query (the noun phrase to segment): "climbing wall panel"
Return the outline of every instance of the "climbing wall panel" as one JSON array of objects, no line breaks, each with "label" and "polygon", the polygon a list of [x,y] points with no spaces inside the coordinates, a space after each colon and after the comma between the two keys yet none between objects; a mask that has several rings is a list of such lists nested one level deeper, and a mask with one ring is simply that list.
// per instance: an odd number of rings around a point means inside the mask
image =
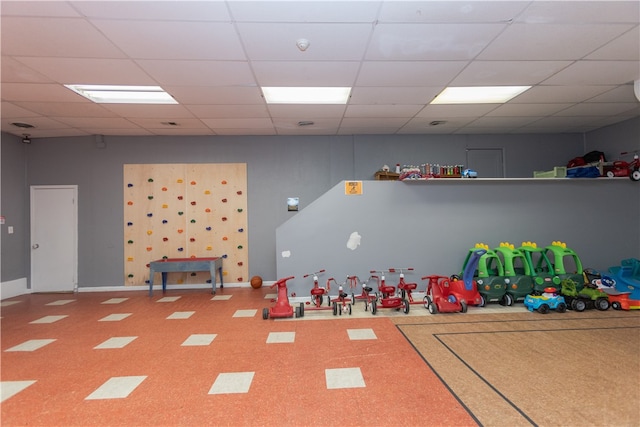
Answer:
[{"label": "climbing wall panel", "polygon": [[[163,258],[184,258],[223,257],[223,274],[225,282],[248,282],[248,268],[247,195],[246,164],[124,164],[124,279],[126,285],[146,285],[149,280],[149,262]],[[168,273],[168,284],[203,283],[210,281],[209,274],[204,272]]]}]

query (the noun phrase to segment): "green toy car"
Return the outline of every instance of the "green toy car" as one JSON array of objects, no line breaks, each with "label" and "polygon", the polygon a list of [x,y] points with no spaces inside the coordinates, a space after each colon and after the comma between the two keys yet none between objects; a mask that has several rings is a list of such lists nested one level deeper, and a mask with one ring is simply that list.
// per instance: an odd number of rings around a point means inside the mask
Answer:
[{"label": "green toy car", "polygon": [[546,250],[542,248],[538,248],[535,242],[526,241],[518,249],[522,251],[529,266],[530,273],[533,280],[533,289],[532,293],[535,295],[542,295],[545,288],[550,287],[560,288],[561,278],[555,273],[551,262],[546,254]]},{"label": "green toy car", "polygon": [[559,241],[553,241],[552,244],[545,247],[545,254],[549,260],[550,264],[553,268],[553,272],[562,280],[566,279],[570,279],[576,282],[580,288],[583,281],[583,267],[580,259],[577,253],[573,250],[566,247],[566,243]]},{"label": "green toy car", "polygon": [[507,242],[501,242],[499,247],[494,249],[495,253],[501,258],[504,271],[503,273],[505,282],[507,286],[505,298],[506,305],[512,305],[514,302],[523,301],[527,295],[531,293],[533,289],[533,278],[531,273],[531,269],[523,251],[514,247],[515,246]]},{"label": "green toy car", "polygon": [[[507,289],[507,284],[504,275],[504,270],[500,259],[497,255],[495,251],[489,249],[487,244],[477,243],[474,248],[470,249],[466,258],[463,264],[462,271],[464,272],[474,252],[480,249],[487,251],[479,258],[477,268],[473,275],[475,281],[477,285],[477,289],[481,297],[481,302],[478,306],[483,306],[490,302],[498,302],[502,305],[513,305],[513,298],[506,293]],[[461,273],[460,278],[464,275]]]},{"label": "green toy car", "polygon": [[568,308],[576,311],[581,312],[587,309],[596,309],[602,311],[608,310],[609,306],[608,294],[603,291],[596,286],[586,282],[582,288],[579,287],[578,283],[571,279],[564,279],[561,283],[561,287],[560,294],[564,297]]}]

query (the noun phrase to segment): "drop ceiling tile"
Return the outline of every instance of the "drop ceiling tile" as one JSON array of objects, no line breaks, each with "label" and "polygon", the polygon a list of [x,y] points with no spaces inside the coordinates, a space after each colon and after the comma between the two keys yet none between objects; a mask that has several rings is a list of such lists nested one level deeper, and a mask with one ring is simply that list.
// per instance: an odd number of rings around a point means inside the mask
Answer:
[{"label": "drop ceiling tile", "polygon": [[530,2],[526,1],[462,1],[458,2],[446,1],[388,1],[383,3],[379,18],[379,22],[422,22],[426,23],[453,22],[465,23],[474,22],[506,22],[521,13]]},{"label": "drop ceiling tile", "polygon": [[125,59],[72,58],[15,57],[17,60],[31,68],[37,70],[45,76],[62,84],[112,84],[116,83],[124,85],[158,85],[155,81],[138,66],[134,61]]},{"label": "drop ceiling tile", "polygon": [[515,104],[509,103],[497,107],[485,116],[499,116],[503,117],[516,116],[522,116],[527,117],[538,116],[542,117],[552,115],[568,108],[574,104],[568,103],[538,104]]},{"label": "drop ceiling tile", "polygon": [[369,87],[357,86],[352,89],[351,97],[349,101],[349,105],[367,105],[410,104],[425,104],[431,101],[444,88],[440,87]]},{"label": "drop ceiling tile", "polygon": [[193,22],[185,21],[141,21],[119,20],[93,20],[94,25],[120,49],[133,59],[173,59],[196,60],[246,60],[239,38],[232,23]]},{"label": "drop ceiling tile", "polygon": [[114,5],[114,1],[73,1],[73,6],[85,16],[89,18],[134,20],[193,21],[220,21],[227,22],[231,21],[227,8],[226,2],[220,1],[155,1],[152,8],[146,1],[125,1],[119,2]]},{"label": "drop ceiling tile", "polygon": [[207,105],[234,105],[249,104],[264,105],[264,100],[261,91],[258,87],[254,87],[222,86],[218,87],[206,86],[175,86],[166,84],[162,88],[172,95],[180,104],[187,105],[194,105],[198,104]]},{"label": "drop ceiling tile", "polygon": [[485,115],[499,106],[499,104],[440,104],[436,105],[427,105],[415,116],[418,118],[423,118],[442,119],[446,120],[451,117],[472,117]]},{"label": "drop ceiling tile", "polygon": [[599,85],[626,84],[640,78],[640,69],[637,61],[581,61],[573,64],[543,82],[546,85]]},{"label": "drop ceiling tile", "polygon": [[263,87],[276,86],[283,86],[294,87],[303,86],[348,87],[352,86],[355,80],[359,65],[359,63],[350,61],[322,62],[311,61],[307,62],[275,61],[257,61],[252,63],[258,85]]},{"label": "drop ceiling tile", "polygon": [[345,117],[388,117],[411,118],[424,107],[421,105],[400,105],[396,104],[394,105],[349,105],[346,110]]},{"label": "drop ceiling tile", "polygon": [[272,104],[268,106],[269,115],[275,119],[280,118],[298,118],[299,120],[310,120],[315,121],[318,119],[340,118],[343,116],[346,109],[346,105],[304,105]]},{"label": "drop ceiling tile", "polygon": [[126,119],[118,117],[114,118],[89,118],[67,117],[54,117],[54,119],[65,125],[71,126],[75,128],[84,129],[96,128],[103,129],[120,129],[122,130],[127,129],[129,130],[138,129],[139,127],[130,121]]},{"label": "drop ceiling tile", "polygon": [[0,110],[2,113],[2,123],[11,118],[22,117],[24,118],[29,117],[37,117],[41,115],[40,113],[34,111],[20,105],[23,103],[4,102],[4,101],[0,103]]},{"label": "drop ceiling tile", "polygon": [[452,86],[463,86],[524,85],[535,85],[548,78],[571,64],[571,61],[474,61],[467,66],[461,73],[457,75],[449,85]]},{"label": "drop ceiling tile", "polygon": [[616,87],[601,94],[596,96],[590,97],[587,102],[631,103],[638,102],[634,92],[633,84],[627,84]]},{"label": "drop ceiling tile", "polygon": [[630,29],[632,25],[626,24],[615,25],[611,24],[607,25],[595,24],[586,25],[570,24],[557,25],[549,24],[513,24],[495,39],[476,59],[483,60],[575,60],[580,59],[592,52],[595,46],[601,46],[609,42]]},{"label": "drop ceiling tile", "polygon": [[[161,130],[166,130],[173,133],[190,129],[208,129],[206,125],[201,120],[184,118],[180,119],[168,118],[129,118],[129,120],[139,126],[150,130],[155,133]],[[173,122],[177,124],[175,125],[165,124],[164,123]]]},{"label": "drop ceiling tile", "polygon": [[627,60],[640,61],[640,27],[636,26],[636,27],[596,50],[585,58],[587,59],[592,60]]},{"label": "drop ceiling tile", "polygon": [[214,131],[210,129],[205,126],[200,128],[178,127],[175,128],[171,127],[165,127],[161,128],[151,127],[145,129],[153,135],[188,136],[217,135]]},{"label": "drop ceiling tile", "polygon": [[375,28],[372,40],[366,55],[366,60],[469,60],[477,56],[504,28],[506,24],[433,24],[429,25],[411,24],[378,24]]},{"label": "drop ceiling tile", "polygon": [[227,3],[233,19],[240,22],[321,22],[325,23],[340,22],[371,22],[375,21],[379,6],[379,2],[375,1],[288,1],[274,2],[249,1],[231,1]]},{"label": "drop ceiling tile", "polygon": [[[254,61],[261,60],[291,60],[310,61],[329,60],[333,61],[360,60],[364,55],[372,29],[371,24],[305,23],[237,23],[239,33],[248,56]],[[310,42],[307,51],[300,51],[296,45],[297,39],[305,38]],[[337,50],[336,46],[341,46]]]},{"label": "drop ceiling tile", "polygon": [[509,102],[510,104],[525,103],[570,103],[581,102],[608,91],[612,90],[616,86],[606,85],[598,86],[576,85],[559,86],[545,85],[535,86],[529,89]]},{"label": "drop ceiling tile", "polygon": [[2,83],[2,99],[6,101],[16,101],[27,102],[31,101],[38,102],[71,102],[88,103],[88,100],[63,86],[55,84],[19,83]]},{"label": "drop ceiling tile", "polygon": [[388,135],[395,134],[400,128],[396,126],[392,127],[387,127],[379,126],[381,127],[369,126],[355,127],[345,126],[341,126],[336,135]]},{"label": "drop ceiling tile", "polygon": [[334,134],[340,125],[340,118],[325,118],[311,119],[314,123],[313,125],[305,126],[298,126],[298,120],[293,120],[285,118],[273,118],[273,124],[278,131],[278,133],[282,133],[284,130],[293,131],[300,131],[314,133],[325,130],[331,134]]},{"label": "drop ceiling tile", "polygon": [[490,116],[486,116],[475,119],[468,127],[479,128],[489,128],[512,127],[512,128],[524,126],[532,122],[539,120],[541,118],[533,116],[529,117],[523,116],[504,117]]},{"label": "drop ceiling tile", "polygon": [[212,118],[202,118],[201,120],[209,127],[217,132],[218,129],[237,129],[241,128],[252,129],[256,129],[271,128],[272,124],[270,118],[241,118],[243,119],[233,118],[218,119]]},{"label": "drop ceiling tile", "polygon": [[[73,18],[35,17],[8,17],[2,16],[2,55],[19,56],[65,57],[70,55],[74,57],[101,58],[123,58],[124,54],[118,47],[113,45],[100,31],[84,20]],[[11,37],[3,36],[11,33]]]},{"label": "drop ceiling tile", "polygon": [[530,6],[516,19],[517,22],[538,23],[554,23],[558,24],[579,23],[608,23],[637,22],[640,12],[639,3],[636,1],[617,1],[602,0],[598,1],[537,1],[531,2]]},{"label": "drop ceiling tile", "polygon": [[408,87],[417,86],[425,86],[432,87],[441,85],[445,86],[467,65],[467,61],[364,61],[356,82],[357,86],[404,86]]},{"label": "drop ceiling tile", "polygon": [[2,56],[0,63],[1,68],[0,73],[2,77],[2,83],[53,83],[53,81],[45,76],[40,72],[29,67],[28,67],[18,60],[8,56]]},{"label": "drop ceiling tile", "polygon": [[91,125],[90,127],[86,128],[87,133],[94,135],[119,136],[150,136],[154,134],[148,130],[137,127],[133,128],[122,128],[114,127],[107,125],[103,128],[96,126]]},{"label": "drop ceiling tile", "polygon": [[101,104],[105,108],[121,117],[130,118],[169,118],[174,121],[181,118],[193,118],[193,115],[184,106],[177,104]]},{"label": "drop ceiling tile", "polygon": [[2,1],[2,16],[19,16],[23,17],[28,16],[53,17],[79,17],[80,15],[74,7],[72,7],[70,2],[54,1]]},{"label": "drop ceiling tile", "polygon": [[102,105],[91,102],[68,102],[64,103],[54,102],[20,102],[15,104],[28,110],[45,116],[68,117],[116,117],[117,115],[107,109],[102,107]]},{"label": "drop ceiling tile", "polygon": [[244,117],[263,118],[269,117],[269,113],[267,109],[266,105],[191,105],[186,107],[194,116],[202,118],[240,118]]},{"label": "drop ceiling tile", "polygon": [[389,128],[394,127],[398,128],[402,126],[407,123],[408,119],[406,118],[397,118],[381,117],[377,118],[355,117],[345,117],[341,123],[341,127],[360,128],[370,127]]},{"label": "drop ceiling tile", "polygon": [[208,61],[192,60],[188,61],[174,60],[137,60],[138,64],[163,87],[173,85],[177,86],[187,84],[193,86],[256,86],[248,63],[244,61]]},{"label": "drop ceiling tile", "polygon": [[216,135],[238,135],[242,136],[255,135],[275,135],[277,134],[274,127],[249,129],[240,127],[242,128],[237,128],[231,129],[227,128],[221,129],[216,129],[215,132]]},{"label": "drop ceiling tile", "polygon": [[588,102],[586,103],[577,104],[555,114],[555,116],[612,116],[624,113],[637,107],[636,103],[615,103],[593,102]]}]

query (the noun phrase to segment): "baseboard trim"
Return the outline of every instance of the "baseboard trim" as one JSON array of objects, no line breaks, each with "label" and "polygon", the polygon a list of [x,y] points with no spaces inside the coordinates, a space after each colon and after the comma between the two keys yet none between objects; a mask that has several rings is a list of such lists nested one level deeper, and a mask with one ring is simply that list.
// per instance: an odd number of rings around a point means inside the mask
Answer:
[{"label": "baseboard trim", "polygon": [[[148,291],[150,286],[142,285],[130,286],[122,285],[120,286],[108,286],[86,287],[78,287],[77,291],[80,293],[89,292],[106,292],[129,291]],[[167,284],[166,289],[169,290],[176,290],[184,289],[182,290],[203,289],[211,289],[212,284],[208,284]],[[238,282],[236,283],[225,283],[224,288],[240,288],[251,287],[249,282]],[[162,291],[162,285],[153,285],[153,291]],[[217,285],[215,289],[219,289],[219,285]]]},{"label": "baseboard trim", "polygon": [[31,290],[27,288],[27,278],[22,278],[6,282],[2,282],[0,285],[0,300],[11,298],[22,295],[31,293]]}]

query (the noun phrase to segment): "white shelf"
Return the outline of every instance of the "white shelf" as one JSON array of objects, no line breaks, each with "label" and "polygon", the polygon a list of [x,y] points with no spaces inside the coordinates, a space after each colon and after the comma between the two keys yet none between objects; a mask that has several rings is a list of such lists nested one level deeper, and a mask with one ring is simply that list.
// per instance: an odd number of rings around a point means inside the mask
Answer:
[{"label": "white shelf", "polygon": [[613,182],[622,180],[631,181],[628,177],[615,177],[611,178],[607,177],[602,177],[598,178],[439,178],[404,180],[398,181],[403,183],[412,184],[437,183],[450,182],[462,183],[479,182],[591,182],[596,181],[600,182],[605,181],[609,181]]}]

